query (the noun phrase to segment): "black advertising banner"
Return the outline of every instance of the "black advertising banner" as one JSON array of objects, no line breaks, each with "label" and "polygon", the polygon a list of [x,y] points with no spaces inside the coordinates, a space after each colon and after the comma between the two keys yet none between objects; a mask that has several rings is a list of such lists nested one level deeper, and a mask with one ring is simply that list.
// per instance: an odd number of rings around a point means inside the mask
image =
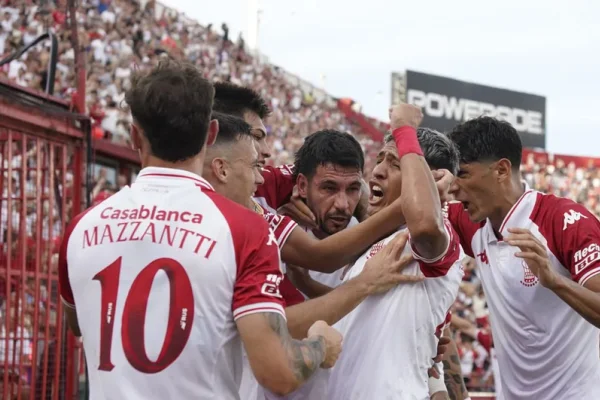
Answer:
[{"label": "black advertising banner", "polygon": [[546,97],[486,86],[408,70],[405,77],[406,91],[406,102],[421,107],[424,114],[424,119],[421,125],[445,132],[450,130],[459,123],[483,115],[489,115],[510,122],[519,133],[524,147],[545,149],[546,127]]}]

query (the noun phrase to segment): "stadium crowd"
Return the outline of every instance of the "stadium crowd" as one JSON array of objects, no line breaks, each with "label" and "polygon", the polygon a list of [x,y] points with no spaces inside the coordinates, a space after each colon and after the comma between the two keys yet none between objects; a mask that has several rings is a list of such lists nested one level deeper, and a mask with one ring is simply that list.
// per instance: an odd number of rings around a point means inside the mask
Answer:
[{"label": "stadium crowd", "polygon": [[[276,165],[289,163],[307,135],[318,130],[329,128],[350,132],[358,138],[366,154],[365,171],[371,171],[379,144],[338,108],[337,100],[247,51],[242,37],[232,40],[227,25],[204,26],[151,0],[81,0],[80,4],[86,12],[79,15],[79,41],[86,51],[87,77],[86,107],[93,120],[93,136],[125,146],[129,145],[130,114],[121,106],[125,90],[129,87],[132,68],[150,68],[166,53],[176,57],[186,57],[203,70],[206,77],[216,81],[226,81],[253,88],[269,101],[272,113],[266,124],[273,155],[271,162]],[[54,95],[69,101],[79,94],[75,93],[74,52],[70,44],[70,32],[66,24],[65,1],[3,0],[0,12],[0,51],[3,57],[28,44],[49,28],[59,36],[59,55]],[[577,167],[557,159],[552,163],[540,164],[531,156],[523,166],[526,180],[534,189],[572,198],[600,216],[600,173],[597,169]],[[40,46],[0,69],[0,77],[34,89],[44,89],[48,52]],[[467,378],[471,389],[494,389],[493,376],[489,373],[490,355],[480,344],[457,335],[463,375]],[[467,274],[454,308],[455,313],[475,323],[485,325],[487,310],[477,275],[469,261],[465,260]],[[5,233],[10,219],[14,232],[22,220],[26,234],[32,241],[36,230],[38,210],[32,205],[27,205],[26,218],[23,222],[20,209],[14,205],[11,216],[4,200],[1,207],[0,238],[4,247],[0,257],[5,263],[7,251]],[[127,177],[98,169],[93,186],[93,198],[99,201],[128,183]],[[25,155],[28,168],[34,168],[35,147],[22,148],[15,146],[10,160],[6,148],[3,153],[4,178],[8,178],[7,167],[19,168]],[[12,193],[8,193],[8,185],[3,185],[3,198],[20,197],[20,189],[32,194],[36,189],[35,175],[28,174],[25,188],[19,187],[20,177],[14,171]],[[54,217],[48,204],[44,204],[44,223],[54,227],[44,234],[43,240],[52,243],[59,240],[61,221]],[[0,365],[8,358],[12,358],[13,347],[5,348],[4,340],[0,340]],[[57,246],[49,246],[48,257],[50,268],[55,266]],[[0,282],[0,303],[4,309],[6,294],[4,282]],[[29,347],[22,345],[22,356],[31,355]],[[28,328],[32,315],[26,311]],[[67,186],[60,189],[68,190],[70,182],[67,178]],[[377,128],[384,126],[373,120]],[[2,315],[7,316],[7,310],[2,309]],[[23,337],[33,337],[31,331]],[[0,331],[0,339],[7,333]]]}]

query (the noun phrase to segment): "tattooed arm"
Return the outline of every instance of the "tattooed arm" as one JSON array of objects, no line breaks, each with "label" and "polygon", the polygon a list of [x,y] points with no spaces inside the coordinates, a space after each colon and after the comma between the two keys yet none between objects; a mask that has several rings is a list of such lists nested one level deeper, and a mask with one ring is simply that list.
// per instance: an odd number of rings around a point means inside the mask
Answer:
[{"label": "tattooed arm", "polygon": [[[461,370],[460,360],[456,344],[453,339],[452,339],[448,346],[448,350],[445,352],[443,360],[445,385],[447,389],[450,400],[465,400],[469,398],[469,395],[465,385]],[[452,338],[450,328],[446,328],[444,331],[444,336]]]},{"label": "tattooed arm", "polygon": [[261,385],[278,395],[285,395],[292,392],[313,375],[320,366],[331,367],[337,358],[341,349],[341,335],[324,323],[317,322],[309,331],[309,338],[302,340],[294,340],[288,331],[286,321],[281,314],[268,312],[251,314],[241,318],[236,321],[238,329],[246,350],[252,369],[257,380]]}]

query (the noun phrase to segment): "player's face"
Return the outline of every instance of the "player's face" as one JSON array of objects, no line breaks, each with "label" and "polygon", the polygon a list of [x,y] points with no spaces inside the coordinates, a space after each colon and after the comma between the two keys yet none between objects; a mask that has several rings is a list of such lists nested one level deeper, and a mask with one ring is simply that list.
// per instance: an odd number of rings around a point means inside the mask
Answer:
[{"label": "player's face", "polygon": [[252,112],[248,111],[244,113],[244,121],[251,125],[252,129],[252,133],[256,141],[255,145],[258,153],[259,158],[259,162],[264,166],[267,159],[271,157],[271,148],[267,140],[267,134],[266,129],[263,122],[258,115]]},{"label": "player's face", "polygon": [[500,188],[494,176],[494,163],[487,163],[474,162],[466,164],[461,163],[455,180],[450,189],[450,193],[454,196],[455,200],[461,201],[470,218],[474,222],[479,222],[484,220],[492,215],[496,207],[495,205],[501,197]]},{"label": "player's face", "polygon": [[402,177],[397,149],[394,141],[387,142],[378,155],[376,161],[376,165],[372,173],[372,177],[369,183],[370,190],[369,203],[367,210],[367,215],[372,215],[391,204],[400,197],[401,193]]},{"label": "player's face", "polygon": [[253,138],[245,137],[239,140],[232,146],[230,155],[228,157],[229,176],[227,180],[227,193],[226,197],[240,204],[245,205],[248,203],[248,199],[252,197],[258,186],[264,182],[262,175],[258,156]]},{"label": "player's face", "polygon": [[314,214],[320,230],[330,235],[345,229],[350,221],[359,201],[361,188],[361,171],[356,168],[339,166],[331,164],[318,166],[315,174],[309,181],[302,174],[299,180],[299,192],[306,200],[308,206]]}]

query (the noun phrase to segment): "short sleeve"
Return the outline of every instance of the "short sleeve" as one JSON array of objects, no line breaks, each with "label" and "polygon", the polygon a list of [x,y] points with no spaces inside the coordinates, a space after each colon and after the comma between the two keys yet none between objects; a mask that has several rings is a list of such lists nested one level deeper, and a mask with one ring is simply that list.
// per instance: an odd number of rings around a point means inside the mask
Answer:
[{"label": "short sleeve", "polygon": [[293,164],[283,165],[278,167],[266,166],[263,171],[264,183],[260,185],[255,193],[255,197],[262,205],[266,205],[271,209],[276,210],[290,200],[295,183],[293,177]]},{"label": "short sleeve", "polygon": [[472,242],[473,238],[482,225],[471,221],[467,213],[464,209],[462,203],[458,202],[454,202],[452,203],[448,203],[447,208],[447,217],[457,235],[464,252],[470,257],[474,257],[472,246]]},{"label": "short sleeve", "polygon": [[451,225],[449,221],[445,219],[444,221],[444,225],[448,239],[448,244],[446,250],[439,256],[434,259],[428,259],[424,258],[418,254],[411,244],[411,249],[413,256],[418,263],[421,271],[425,277],[430,278],[445,276],[460,257],[461,249],[458,237]]},{"label": "short sleeve", "polygon": [[293,221],[290,217],[273,213],[266,212],[263,216],[266,221],[269,225],[274,234],[278,244],[279,248],[282,249],[292,232],[298,225],[295,221]]},{"label": "short sleeve", "polygon": [[[568,199],[556,197],[551,195],[541,195],[539,211],[533,220],[538,224],[541,234],[546,238],[549,249],[569,272],[573,280],[583,286],[590,279],[600,273],[600,221],[583,206]],[[546,216],[547,212],[551,215]]]},{"label": "short sleeve", "polygon": [[239,243],[240,238],[233,238],[236,246],[236,257],[238,261],[238,271],[234,288],[232,307],[234,320],[253,313],[272,312],[279,313],[285,318],[284,307],[285,303],[280,292],[280,285],[283,279],[283,275],[280,266],[280,256],[277,241],[272,231],[264,221],[256,214],[251,215],[258,217],[254,220],[245,221],[252,228],[248,228],[243,243]]}]

